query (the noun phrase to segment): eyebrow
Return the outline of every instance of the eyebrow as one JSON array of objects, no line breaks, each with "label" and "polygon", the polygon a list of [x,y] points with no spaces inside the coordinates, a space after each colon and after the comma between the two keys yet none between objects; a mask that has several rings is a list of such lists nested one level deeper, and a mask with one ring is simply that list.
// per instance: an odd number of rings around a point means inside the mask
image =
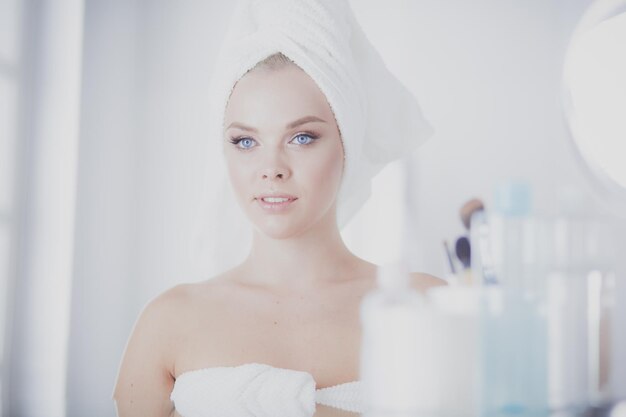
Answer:
[{"label": "eyebrow", "polygon": [[[287,129],[291,129],[306,123],[314,122],[318,122],[327,123],[326,121],[322,119],[315,116],[306,116],[289,123],[286,127]],[[245,125],[238,122],[233,122],[226,128],[229,129],[235,127],[247,131],[258,132],[258,130],[254,128]]]}]

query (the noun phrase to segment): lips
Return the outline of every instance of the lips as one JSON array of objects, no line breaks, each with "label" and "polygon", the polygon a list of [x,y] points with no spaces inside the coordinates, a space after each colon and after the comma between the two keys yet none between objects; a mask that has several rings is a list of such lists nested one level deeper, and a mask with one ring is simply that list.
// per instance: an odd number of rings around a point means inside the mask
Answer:
[{"label": "lips", "polygon": [[286,209],[291,206],[293,202],[297,201],[297,197],[291,195],[285,194],[268,194],[266,195],[258,195],[255,199],[262,208],[269,211],[273,212],[277,212],[282,211]]}]

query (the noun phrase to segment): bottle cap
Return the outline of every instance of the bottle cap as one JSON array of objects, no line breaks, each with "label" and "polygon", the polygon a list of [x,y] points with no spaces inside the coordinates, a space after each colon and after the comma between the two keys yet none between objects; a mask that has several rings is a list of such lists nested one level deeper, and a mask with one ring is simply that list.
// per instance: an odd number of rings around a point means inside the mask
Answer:
[{"label": "bottle cap", "polygon": [[508,180],[498,185],[495,190],[494,201],[494,210],[499,213],[506,216],[525,216],[530,214],[531,208],[531,188],[528,182],[516,180]]}]

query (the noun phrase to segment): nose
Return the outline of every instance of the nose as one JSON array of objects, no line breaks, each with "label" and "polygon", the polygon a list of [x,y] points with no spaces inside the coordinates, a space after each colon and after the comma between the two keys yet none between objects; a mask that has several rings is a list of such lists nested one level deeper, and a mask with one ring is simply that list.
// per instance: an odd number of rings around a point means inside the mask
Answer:
[{"label": "nose", "polygon": [[290,163],[281,146],[267,146],[263,153],[259,152],[257,161],[257,178],[264,182],[268,181],[273,182],[287,180],[291,175]]},{"label": "nose", "polygon": [[288,178],[290,174],[288,169],[285,167],[281,167],[275,166],[273,167],[269,167],[265,168],[260,171],[260,175],[262,180],[271,180],[269,181],[278,180],[284,180]]}]

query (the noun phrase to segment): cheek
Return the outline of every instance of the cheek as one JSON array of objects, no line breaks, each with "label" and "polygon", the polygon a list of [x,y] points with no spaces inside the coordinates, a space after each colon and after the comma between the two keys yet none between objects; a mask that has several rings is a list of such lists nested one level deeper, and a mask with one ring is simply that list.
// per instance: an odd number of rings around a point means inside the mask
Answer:
[{"label": "cheek", "polygon": [[248,180],[249,174],[248,170],[249,168],[248,164],[242,163],[242,161],[236,158],[230,157],[226,154],[226,162],[228,173],[228,177],[236,195],[240,197],[247,194],[246,190],[248,186],[249,181]]},{"label": "cheek", "polygon": [[312,187],[319,192],[325,195],[334,196],[338,190],[342,175],[343,169],[343,157],[341,153],[334,152],[315,164],[308,164],[306,172],[310,180],[309,181]]}]

